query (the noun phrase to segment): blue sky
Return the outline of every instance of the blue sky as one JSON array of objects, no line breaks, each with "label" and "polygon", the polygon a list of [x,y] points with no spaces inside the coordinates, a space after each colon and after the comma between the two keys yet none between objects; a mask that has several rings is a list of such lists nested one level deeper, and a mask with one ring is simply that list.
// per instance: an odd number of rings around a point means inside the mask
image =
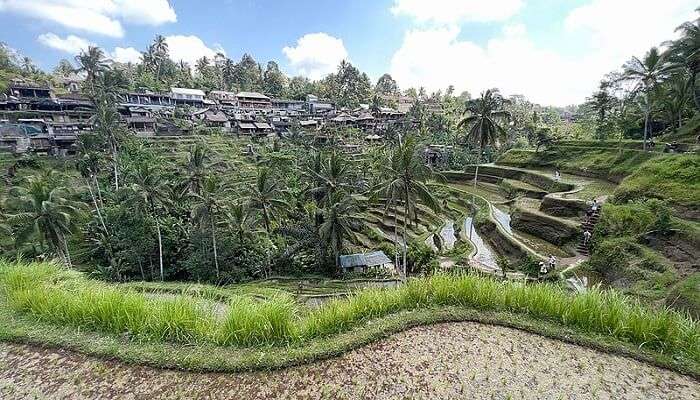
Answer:
[{"label": "blue sky", "polygon": [[675,26],[694,17],[696,2],[685,0],[375,0],[336,1],[207,0],[0,0],[0,40],[33,59],[41,68],[52,68],[60,58],[69,58],[89,44],[100,45],[115,59],[122,61],[135,60],[156,34],[166,35],[174,57],[189,61],[219,51],[236,60],[247,51],[260,62],[276,60],[289,75],[302,74],[316,79],[332,71],[341,58],[348,58],[374,79],[387,71],[394,76],[402,88],[424,86],[430,90],[444,89],[449,85],[475,93],[490,87],[499,87],[507,94],[524,94],[538,103],[563,105],[582,101],[596,86],[603,74],[617,68],[632,55],[640,55],[650,47],[672,37]]}]

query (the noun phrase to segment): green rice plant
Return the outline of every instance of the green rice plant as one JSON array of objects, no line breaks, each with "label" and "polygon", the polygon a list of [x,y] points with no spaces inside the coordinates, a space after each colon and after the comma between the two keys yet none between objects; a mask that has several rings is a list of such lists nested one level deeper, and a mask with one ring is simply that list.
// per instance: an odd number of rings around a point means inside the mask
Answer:
[{"label": "green rice plant", "polygon": [[201,304],[183,296],[176,296],[175,298],[157,299],[149,301],[148,306],[151,308],[147,314],[146,324],[142,333],[147,339],[162,341],[171,341],[183,343],[201,342],[210,341],[210,336],[215,330],[215,319],[212,311],[204,308]]},{"label": "green rice plant", "polygon": [[239,296],[231,300],[228,312],[224,320],[219,327],[216,339],[217,343],[224,345],[255,345],[286,342],[295,339],[297,335],[295,323],[296,319],[296,312],[293,300],[289,296],[277,295],[262,301],[255,301],[248,297]]},{"label": "green rice plant", "polygon": [[191,344],[210,343],[226,346],[255,346],[298,342],[345,332],[366,322],[398,312],[430,307],[453,306],[496,312],[504,311],[558,324],[585,333],[610,336],[637,347],[661,353],[688,358],[700,363],[700,325],[691,318],[668,309],[654,310],[633,302],[615,291],[590,290],[586,293],[573,295],[554,285],[540,284],[505,283],[471,274],[455,275],[436,274],[427,278],[411,279],[405,285],[391,289],[369,289],[356,292],[347,298],[335,299],[300,317],[294,301],[289,295],[276,295],[260,300],[247,296],[232,296],[225,317],[217,318],[211,308],[199,298],[182,295],[153,296],[131,289],[88,280],[81,275],[50,264],[28,264],[0,262],[0,299],[16,311],[45,322],[119,335],[127,335],[137,340]]}]

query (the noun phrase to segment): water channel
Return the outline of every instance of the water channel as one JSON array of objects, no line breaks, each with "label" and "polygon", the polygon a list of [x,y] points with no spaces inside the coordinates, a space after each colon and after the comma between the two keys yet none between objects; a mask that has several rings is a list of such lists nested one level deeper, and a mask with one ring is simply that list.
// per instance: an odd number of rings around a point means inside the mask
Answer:
[{"label": "water channel", "polygon": [[467,238],[469,238],[474,245],[477,251],[477,255],[473,259],[487,267],[494,268],[498,268],[496,255],[484,241],[477,231],[473,226],[472,219],[471,217],[466,217],[464,221],[464,233]]}]

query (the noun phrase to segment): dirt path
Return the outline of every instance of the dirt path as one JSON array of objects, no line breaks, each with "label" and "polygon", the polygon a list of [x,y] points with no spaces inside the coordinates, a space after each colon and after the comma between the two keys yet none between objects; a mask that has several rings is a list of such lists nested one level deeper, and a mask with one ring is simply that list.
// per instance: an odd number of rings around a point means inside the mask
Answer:
[{"label": "dirt path", "polygon": [[700,399],[700,383],[690,378],[622,357],[610,355],[511,329],[472,323],[454,323],[415,328],[334,359],[280,371],[238,374],[204,374],[161,370],[96,359],[74,353],[0,342],[0,399],[46,398],[51,399],[168,399],[172,398],[191,399],[215,398],[240,399],[308,398],[315,399],[442,399],[447,398],[512,399]]}]

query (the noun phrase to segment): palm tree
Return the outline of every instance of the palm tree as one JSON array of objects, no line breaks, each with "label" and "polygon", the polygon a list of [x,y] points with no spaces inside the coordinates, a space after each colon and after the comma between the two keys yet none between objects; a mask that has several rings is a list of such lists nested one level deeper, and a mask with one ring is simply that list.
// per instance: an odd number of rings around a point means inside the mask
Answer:
[{"label": "palm tree", "polygon": [[153,219],[155,223],[158,243],[160,276],[162,282],[164,278],[163,251],[161,226],[158,209],[168,203],[169,195],[168,186],[157,170],[151,166],[157,163],[151,162],[143,162],[136,165],[133,176],[133,182],[128,188],[132,196],[132,200],[136,200],[135,204],[136,208],[150,215]]},{"label": "palm tree", "polygon": [[258,169],[255,184],[249,191],[248,195],[250,203],[249,204],[251,208],[259,210],[262,216],[266,232],[270,234],[271,221],[275,216],[278,209],[290,206],[281,198],[285,193],[273,179],[268,168],[263,167]]},{"label": "palm tree", "polygon": [[312,187],[309,190],[317,204],[321,206],[329,201],[336,192],[346,190],[349,186],[348,181],[348,177],[350,166],[344,158],[338,152],[334,151],[326,157],[321,153],[315,154],[309,167],[307,167],[305,174],[309,179]]},{"label": "palm tree", "polygon": [[398,147],[393,150],[388,163],[381,166],[382,170],[383,181],[375,188],[375,192],[387,199],[387,208],[394,203],[394,212],[396,216],[396,202],[402,201],[404,209],[403,222],[403,266],[405,275],[407,244],[407,227],[408,219],[412,214],[417,221],[417,206],[419,202],[434,210],[439,209],[439,203],[428,187],[426,182],[433,176],[432,172],[425,164],[421,155],[417,150],[417,144],[413,136],[409,136],[405,141],[399,143]]},{"label": "palm tree", "polygon": [[490,145],[494,146],[506,137],[506,130],[502,124],[510,120],[510,113],[504,109],[504,105],[507,104],[507,100],[502,97],[497,89],[490,89],[481,93],[480,97],[476,99],[468,100],[465,105],[465,117],[458,123],[458,128],[466,127],[466,137],[462,141],[478,147],[478,156],[475,170],[474,183],[475,189],[478,181],[478,171],[483,149]]},{"label": "palm tree", "polygon": [[330,248],[334,256],[336,269],[339,265],[339,257],[345,248],[344,244],[346,240],[356,240],[355,231],[359,224],[360,218],[356,212],[357,210],[356,203],[352,197],[343,193],[334,193],[329,200],[327,206],[323,211],[323,221],[319,227],[319,236],[323,243],[327,244]]},{"label": "palm tree", "polygon": [[668,76],[670,66],[667,62],[665,55],[659,52],[658,48],[652,47],[646,54],[643,59],[634,57],[624,65],[623,79],[635,82],[636,86],[634,92],[640,91],[643,92],[645,108],[644,109],[644,142],[643,147],[646,151],[649,134],[649,128],[651,112],[654,106],[651,93],[657,86],[661,82]]},{"label": "palm tree", "polygon": [[79,216],[81,204],[69,198],[70,193],[68,189],[58,185],[60,178],[54,170],[45,174],[28,177],[26,186],[12,188],[10,197],[7,202],[10,213],[8,220],[12,226],[16,226],[16,241],[21,244],[27,241],[30,237],[35,235],[39,237],[42,244],[47,244],[51,250],[57,253],[69,267],[73,267],[66,237],[76,227],[76,220]]},{"label": "palm tree", "polygon": [[160,80],[160,76],[163,63],[167,60],[169,48],[167,42],[165,38],[161,35],[157,35],[154,40],[153,44],[151,45],[149,50],[152,50],[153,58],[156,67],[155,74],[156,80]]},{"label": "palm tree", "polygon": [[690,85],[691,81],[681,74],[675,74],[666,83],[665,92],[662,100],[663,104],[663,109],[667,112],[668,120],[672,126],[676,126],[678,128],[682,128],[682,117],[685,110],[690,99],[692,88]]},{"label": "palm tree", "polygon": [[100,48],[93,46],[89,46],[87,51],[82,51],[76,58],[76,62],[78,66],[77,72],[85,72],[87,76],[86,82],[92,87],[94,84],[97,76],[109,68],[104,56],[104,52]]},{"label": "palm tree", "polygon": [[214,262],[215,265],[217,280],[220,276],[216,230],[218,223],[218,218],[223,208],[220,199],[225,189],[220,180],[213,176],[208,176],[204,180],[199,193],[192,193],[195,200],[192,210],[192,214],[193,220],[197,222],[201,230],[209,229],[212,241]]},{"label": "palm tree", "polygon": [[228,219],[229,225],[234,234],[238,237],[239,242],[243,242],[252,229],[254,222],[247,202],[241,201],[237,201],[230,207],[230,211],[228,214]]},{"label": "palm tree", "polygon": [[185,178],[185,189],[188,190],[197,195],[201,194],[202,184],[204,179],[211,167],[210,161],[209,148],[200,142],[192,147],[187,155],[187,159],[185,168],[187,174]]},{"label": "palm tree", "polygon": [[[696,108],[700,111],[700,92],[696,88],[696,83],[697,77],[700,72],[700,17],[692,21],[686,22],[678,27],[675,31],[681,34],[680,38],[672,42],[668,58],[671,63],[674,70],[685,69],[688,74],[688,85],[693,91],[693,98]],[[696,11],[700,12],[700,7]]]},{"label": "palm tree", "polygon": [[121,117],[114,103],[109,103],[99,98],[96,102],[95,113],[93,120],[93,129],[95,133],[105,141],[109,149],[112,165],[115,189],[119,190],[119,154],[120,144],[124,135],[123,128],[121,124]]}]

